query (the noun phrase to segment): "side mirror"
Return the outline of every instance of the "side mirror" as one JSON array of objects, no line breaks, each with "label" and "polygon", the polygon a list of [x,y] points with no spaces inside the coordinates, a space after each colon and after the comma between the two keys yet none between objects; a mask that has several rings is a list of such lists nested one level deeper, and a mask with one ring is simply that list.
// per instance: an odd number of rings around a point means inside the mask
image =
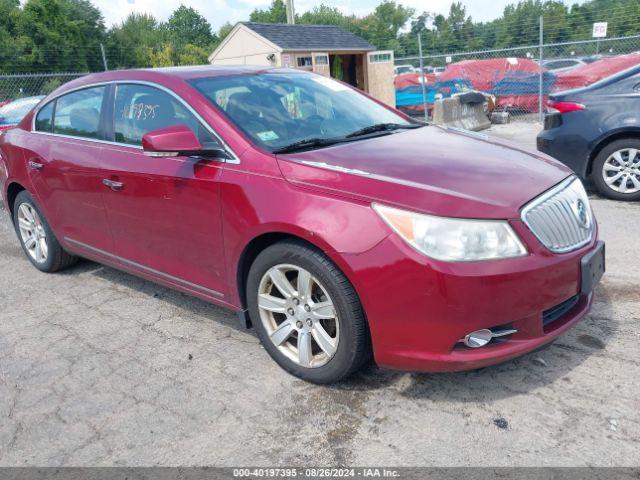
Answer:
[{"label": "side mirror", "polygon": [[143,151],[145,155],[153,157],[178,156],[197,156],[201,157],[225,159],[229,157],[228,153],[218,145],[210,146],[202,146],[194,132],[188,127],[184,125],[176,125],[151,131],[143,135],[142,142]]}]

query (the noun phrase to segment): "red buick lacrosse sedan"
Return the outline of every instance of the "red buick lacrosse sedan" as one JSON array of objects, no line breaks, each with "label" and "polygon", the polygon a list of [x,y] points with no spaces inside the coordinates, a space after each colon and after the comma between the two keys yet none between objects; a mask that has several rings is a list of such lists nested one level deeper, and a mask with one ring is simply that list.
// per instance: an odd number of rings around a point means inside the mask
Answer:
[{"label": "red buick lacrosse sedan", "polygon": [[547,156],[478,134],[421,124],[339,82],[303,71],[252,67],[203,67],[177,69],[112,72],[90,75],[63,86],[47,97],[15,128],[0,135],[0,186],[25,255],[37,269],[50,273],[71,266],[78,257],[89,258],[237,311],[242,322],[255,328],[266,350],[283,369],[310,382],[329,383],[345,378],[372,357],[379,365],[395,369],[432,372],[474,369],[517,357],[553,340],[580,320],[591,307],[594,286],[604,271],[604,243],[597,241],[597,228],[585,190],[568,169]]}]

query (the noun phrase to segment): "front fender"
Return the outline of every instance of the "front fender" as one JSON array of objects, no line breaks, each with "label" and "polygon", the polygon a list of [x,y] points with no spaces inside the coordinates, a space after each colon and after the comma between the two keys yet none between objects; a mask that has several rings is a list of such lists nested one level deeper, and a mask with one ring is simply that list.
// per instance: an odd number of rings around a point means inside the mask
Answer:
[{"label": "front fender", "polygon": [[[242,254],[252,240],[262,235],[272,233],[288,234],[302,239],[316,246],[328,255],[349,278],[348,268],[340,254],[357,254],[365,252],[373,248],[392,232],[373,210],[368,202],[353,200],[305,189],[286,182],[282,177],[257,175],[245,172],[226,170],[221,187],[221,194],[226,263],[229,287],[237,285],[235,277]],[[230,300],[239,307],[241,302],[236,288],[230,288]]]}]

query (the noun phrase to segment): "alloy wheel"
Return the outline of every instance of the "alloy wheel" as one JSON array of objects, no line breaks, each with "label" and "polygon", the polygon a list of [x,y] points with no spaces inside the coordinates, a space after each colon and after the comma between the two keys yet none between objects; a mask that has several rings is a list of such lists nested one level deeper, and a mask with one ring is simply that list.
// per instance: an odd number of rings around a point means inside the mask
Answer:
[{"label": "alloy wheel", "polygon": [[336,353],[339,340],[339,320],[333,303],[327,291],[316,277],[306,270],[295,265],[279,264],[269,269],[263,276],[260,282],[258,292],[258,305],[261,321],[270,339],[280,352],[296,364],[306,368],[316,368],[327,364]]},{"label": "alloy wheel", "polygon": [[37,211],[28,203],[24,203],[19,206],[18,213],[18,226],[22,242],[30,257],[37,263],[45,263],[48,257],[48,245],[46,232]]},{"label": "alloy wheel", "polygon": [[604,163],[602,169],[602,177],[609,188],[616,192],[624,194],[632,194],[640,191],[640,150],[632,148],[626,148],[617,151],[610,155]]}]

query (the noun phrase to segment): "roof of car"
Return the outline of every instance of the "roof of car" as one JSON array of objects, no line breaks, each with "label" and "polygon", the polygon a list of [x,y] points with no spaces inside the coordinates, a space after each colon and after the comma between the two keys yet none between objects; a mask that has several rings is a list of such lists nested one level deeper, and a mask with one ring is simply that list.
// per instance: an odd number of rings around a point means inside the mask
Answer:
[{"label": "roof of car", "polygon": [[374,46],[364,39],[336,25],[279,24],[248,22],[240,22],[245,26],[285,50],[336,51],[352,50],[367,51],[375,50]]},{"label": "roof of car", "polygon": [[245,65],[223,65],[219,66],[203,65],[204,66],[171,67],[148,69],[114,70],[90,74],[79,78],[67,83],[56,92],[65,91],[89,85],[111,82],[144,81],[166,84],[200,78],[235,75],[248,75],[264,73],[292,73],[303,74],[308,72],[296,69]]},{"label": "roof of car", "polygon": [[239,74],[251,74],[260,73],[277,70],[286,70],[274,67],[251,65],[201,65],[199,66],[167,67],[141,70],[147,72],[155,72],[178,77],[184,79],[196,78],[206,76],[221,76]]}]

